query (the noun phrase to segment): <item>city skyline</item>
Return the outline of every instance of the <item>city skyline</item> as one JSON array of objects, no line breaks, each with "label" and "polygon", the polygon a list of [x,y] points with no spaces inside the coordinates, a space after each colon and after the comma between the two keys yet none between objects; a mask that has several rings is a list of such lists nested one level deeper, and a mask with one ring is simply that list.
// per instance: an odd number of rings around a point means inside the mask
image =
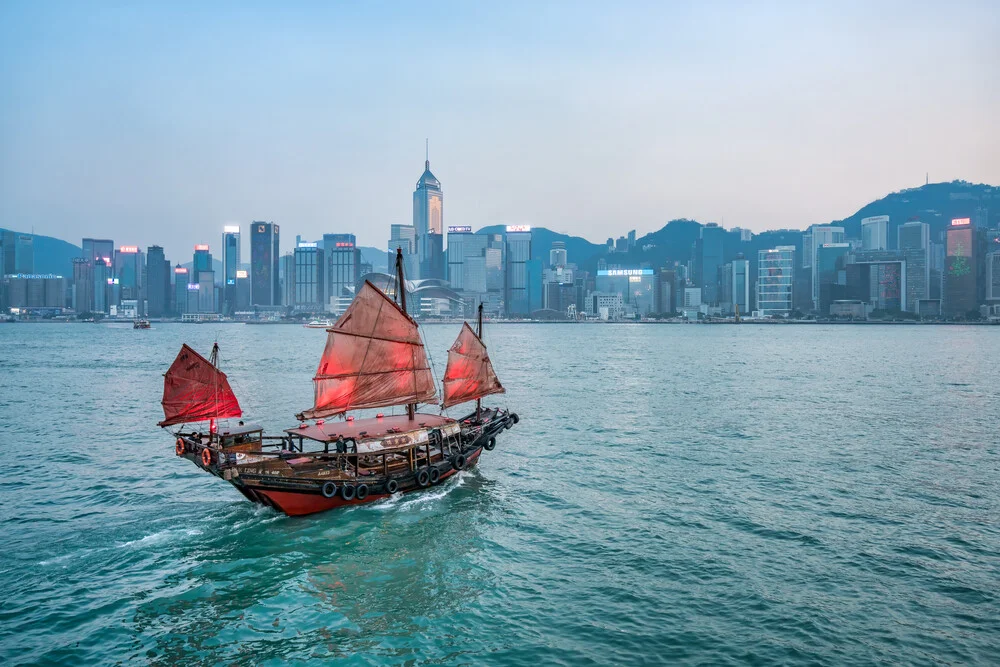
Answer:
[{"label": "city skyline", "polygon": [[[223,226],[270,219],[311,239],[333,230],[357,233],[360,245],[382,248],[390,225],[412,220],[409,197],[427,136],[436,174],[448,188],[448,225],[531,224],[598,241],[605,235],[653,231],[674,217],[760,230],[825,224],[849,214],[854,204],[930,180],[1000,181],[1000,145],[988,122],[1000,106],[994,92],[997,16],[988,3],[969,3],[956,8],[919,10],[832,6],[782,9],[553,6],[395,8],[389,17],[374,8],[297,8],[240,13],[214,7],[195,25],[177,8],[149,6],[129,12],[100,4],[77,7],[4,4],[1,54],[16,65],[0,74],[10,95],[0,102],[0,227],[71,239],[87,234],[161,246],[176,257],[192,238],[214,245]],[[411,73],[409,63],[415,53],[435,63],[433,81]],[[910,48],[921,42],[962,44],[962,49]],[[240,31],[253,31],[260,41],[245,42]],[[145,43],[162,43],[162,51],[150,52]],[[439,38],[426,44],[430,28]]]}]

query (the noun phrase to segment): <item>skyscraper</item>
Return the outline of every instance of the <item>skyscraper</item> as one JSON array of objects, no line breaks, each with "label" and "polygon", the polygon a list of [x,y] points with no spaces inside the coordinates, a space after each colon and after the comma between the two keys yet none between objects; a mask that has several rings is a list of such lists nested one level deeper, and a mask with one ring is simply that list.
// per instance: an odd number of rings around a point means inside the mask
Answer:
[{"label": "skyscraper", "polygon": [[976,297],[977,257],[975,250],[976,233],[970,218],[952,219],[946,233],[946,255],[943,282],[942,312],[951,316],[964,316],[978,305]]},{"label": "skyscraper", "polygon": [[402,250],[405,276],[409,279],[416,279],[419,274],[419,261],[416,248],[416,233],[414,225],[392,224],[388,248],[388,257],[387,270],[389,274],[394,274],[397,248]]},{"label": "skyscraper", "polygon": [[321,312],[326,310],[326,282],[324,278],[325,269],[324,250],[318,243],[304,242],[299,242],[294,252],[294,302],[286,305],[294,306],[294,310],[309,312]]},{"label": "skyscraper", "polygon": [[78,313],[93,312],[94,277],[92,261],[85,258],[73,258],[72,290],[72,309]]},{"label": "skyscraper", "polygon": [[740,253],[732,263],[732,300],[734,308],[738,307],[740,314],[745,316],[749,314],[750,310],[750,294],[751,290],[750,281],[750,262]]},{"label": "skyscraper", "polygon": [[758,263],[757,308],[763,317],[774,316],[787,316],[792,310],[792,289],[795,246],[778,246],[772,249],[758,251]]},{"label": "skyscraper", "polygon": [[816,249],[816,273],[818,282],[819,296],[818,310],[825,315],[830,313],[830,304],[836,300],[846,299],[846,271],[847,259],[852,247],[847,243],[832,243],[822,245]]},{"label": "skyscraper", "polygon": [[818,248],[825,244],[843,243],[845,240],[844,227],[825,225],[812,225],[809,229],[809,235],[811,240],[808,250],[810,255],[808,264],[803,263],[803,267],[811,267],[811,285],[813,308],[819,309],[819,283],[817,274],[816,255]]},{"label": "skyscraper", "polygon": [[[353,298],[360,278],[361,264],[360,251],[357,247],[355,234],[323,234],[323,245],[325,252],[325,299],[326,309],[338,316],[347,308]],[[390,274],[394,266],[395,256],[389,267]]]},{"label": "skyscraper", "polygon": [[[122,245],[115,250],[114,269],[114,278],[117,282],[118,290],[117,298],[113,298],[110,305],[121,305],[122,301],[141,301],[142,279],[144,260],[143,253],[139,250],[138,246]],[[137,302],[137,315],[143,315],[142,304]]]},{"label": "skyscraper", "polygon": [[702,289],[702,303],[712,305],[718,304],[719,299],[718,281],[719,277],[719,270],[723,263],[723,243],[725,235],[724,229],[715,223],[709,223],[700,230],[700,237],[697,242],[699,274],[699,285]]},{"label": "skyscraper", "polygon": [[16,235],[13,231],[0,231],[0,278],[4,275],[16,273]]},{"label": "skyscraper", "polygon": [[271,222],[253,221],[251,225],[251,304],[257,306],[281,306],[281,296],[279,262],[280,255],[279,248],[279,226]]},{"label": "skyscraper", "polygon": [[862,249],[867,250],[888,250],[888,236],[889,216],[881,215],[883,216],[874,216],[865,218],[861,220],[862,241]]},{"label": "skyscraper", "polygon": [[163,247],[154,245],[147,248],[146,257],[146,302],[147,314],[152,317],[161,317],[169,311],[170,291],[170,263],[165,258]]},{"label": "skyscraper", "polygon": [[188,269],[178,264],[174,269],[174,303],[173,310],[179,315],[189,312],[188,308],[189,274]]},{"label": "skyscraper", "polygon": [[241,238],[239,225],[228,225],[224,227],[222,239],[223,267],[222,283],[223,287],[222,312],[226,315],[232,315],[235,309],[237,289],[236,278],[236,273],[240,268]]},{"label": "skyscraper", "polygon": [[15,255],[15,264],[14,273],[23,274],[32,274],[35,272],[34,263],[34,253],[33,236],[26,234],[16,234]]},{"label": "skyscraper", "polygon": [[507,225],[506,230],[505,266],[504,275],[504,296],[505,312],[508,317],[526,316],[530,315],[530,280],[528,263],[531,258],[531,228],[527,225]]},{"label": "skyscraper", "polygon": [[199,244],[194,246],[194,252],[192,264],[192,283],[200,283],[200,273],[203,271],[213,271],[213,259],[210,250],[210,246],[206,244]]},{"label": "skyscraper", "polygon": [[931,280],[930,273],[931,269],[930,252],[930,229],[928,224],[918,221],[910,221],[900,226],[897,231],[897,246],[906,261],[906,302],[910,311],[916,312],[919,305],[919,300],[931,298],[930,290]]},{"label": "skyscraper", "polygon": [[[549,263],[551,268],[565,267],[568,260],[567,252],[565,242],[561,241],[554,241],[552,244],[549,255]],[[634,231],[630,233],[634,236]]]},{"label": "skyscraper", "polygon": [[440,183],[430,170],[428,158],[425,162],[425,170],[418,181],[413,196],[413,225],[415,229],[419,267],[419,278],[445,278],[443,247],[443,194]]},{"label": "skyscraper", "polygon": [[99,259],[103,259],[106,263],[111,261],[114,256],[114,244],[113,240],[107,239],[82,238],[82,257],[92,261]]}]

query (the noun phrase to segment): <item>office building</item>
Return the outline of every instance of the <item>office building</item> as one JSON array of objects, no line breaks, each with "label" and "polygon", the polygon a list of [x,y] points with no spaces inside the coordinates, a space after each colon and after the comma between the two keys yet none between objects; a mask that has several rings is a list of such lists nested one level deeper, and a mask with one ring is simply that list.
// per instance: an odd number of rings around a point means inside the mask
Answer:
[{"label": "office building", "polygon": [[147,247],[146,258],[146,313],[151,317],[162,317],[170,311],[170,263],[165,257],[163,248],[155,245]]},{"label": "office building", "polygon": [[897,231],[897,247],[906,261],[906,279],[907,289],[906,300],[910,311],[915,312],[919,301],[931,298],[930,287],[931,283],[930,238],[930,228],[928,224],[918,221],[910,221],[900,226]]},{"label": "office building", "polygon": [[[793,309],[793,278],[795,246],[778,246],[772,249],[758,251],[757,310],[762,317],[780,316],[787,317]],[[813,267],[817,266],[814,258]]]},{"label": "office building", "polygon": [[106,263],[112,262],[114,256],[114,244],[113,240],[107,239],[82,238],[82,257],[93,262],[100,259]]},{"label": "office building", "polygon": [[280,275],[279,284],[280,294],[279,299],[286,309],[294,306],[295,294],[295,257],[292,251],[281,256],[280,261]]},{"label": "office building", "polygon": [[417,255],[416,232],[414,225],[392,224],[390,230],[390,238],[388,244],[388,255],[387,272],[394,275],[397,249],[401,249],[403,257],[404,272],[407,279],[416,279],[419,275],[419,259]]},{"label": "office building", "polygon": [[189,273],[188,268],[178,265],[173,269],[174,279],[174,287],[173,310],[176,314],[181,315],[188,312],[187,306],[189,279]]},{"label": "office building", "polygon": [[[325,274],[324,309],[337,315],[343,312],[353,299],[359,281],[363,275],[361,268],[361,254],[357,246],[355,234],[324,234],[323,239],[326,268]],[[394,276],[395,254],[387,270]],[[407,279],[414,278],[408,274]]]},{"label": "office building", "polygon": [[719,301],[719,270],[723,263],[723,247],[725,235],[724,229],[715,223],[709,223],[700,229],[700,236],[696,243],[696,253],[698,286],[702,288],[702,302],[709,305],[716,305]]},{"label": "office building", "polygon": [[282,301],[279,265],[280,252],[279,225],[270,222],[254,221],[251,225],[251,304],[257,306],[280,306]]},{"label": "office building", "polygon": [[320,247],[318,243],[300,242],[294,250],[294,300],[291,304],[296,311],[305,312],[322,312],[327,309],[324,248]]},{"label": "office building", "polygon": [[506,228],[504,274],[504,304],[507,317],[526,317],[530,315],[530,283],[528,262],[531,258],[531,228],[527,225],[508,225]]},{"label": "office building", "polygon": [[9,274],[16,273],[16,235],[13,231],[0,230],[0,277]]},{"label": "office building", "polygon": [[112,274],[111,257],[106,260],[102,257],[97,257],[92,265],[93,285],[93,299],[91,312],[109,314],[112,299],[114,278]]},{"label": "office building", "polygon": [[81,257],[72,259],[73,268],[71,294],[71,307],[77,313],[92,312],[94,299],[94,282],[93,265],[91,261]]},{"label": "office building", "polygon": [[825,244],[816,249],[815,259],[819,293],[818,311],[822,314],[830,314],[830,306],[833,301],[838,301],[846,299],[846,287],[847,283],[846,268],[851,250],[851,245],[847,243],[831,243]]},{"label": "office building", "polygon": [[889,216],[882,215],[863,218],[861,221],[862,245],[862,250],[888,250],[888,238]]},{"label": "office building", "polygon": [[224,315],[231,316],[235,309],[237,288],[236,281],[236,272],[241,268],[241,234],[239,225],[228,225],[223,228],[222,245],[222,281],[223,293],[221,310]]},{"label": "office building", "polygon": [[952,219],[946,233],[946,254],[943,279],[942,308],[943,314],[954,317],[962,317],[978,307],[977,292],[977,273],[976,230],[970,218]]},{"label": "office building", "polygon": [[199,271],[196,285],[198,293],[197,302],[197,312],[202,313],[217,313],[215,281],[215,274],[213,270],[203,270]]},{"label": "office building", "polygon": [[809,229],[810,241],[808,251],[810,256],[807,264],[803,262],[803,267],[810,268],[811,280],[812,308],[819,309],[819,284],[816,266],[816,251],[825,244],[845,243],[845,235],[843,227],[826,225],[812,225]]},{"label": "office building", "polygon": [[654,312],[661,314],[669,314],[675,312],[676,272],[665,268],[661,268],[658,273],[654,298]]},{"label": "office building", "polygon": [[423,279],[430,278],[445,279],[445,273],[443,247],[443,193],[440,182],[429,169],[429,158],[425,163],[425,169],[417,183],[413,196],[413,225],[415,229],[419,270],[419,276],[412,276]]},{"label": "office building", "polygon": [[994,251],[986,254],[986,281],[985,300],[988,302],[1000,302],[1000,251]]},{"label": "office building", "polygon": [[750,314],[751,277],[750,266],[750,262],[740,253],[732,263],[732,269],[731,274],[732,278],[731,289],[733,312],[738,308],[739,314],[746,316]]},{"label": "office building", "polygon": [[554,241],[550,250],[549,257],[549,265],[554,268],[560,267],[564,267],[567,265],[568,257],[564,241]]},{"label": "office building", "polygon": [[[110,305],[117,306],[124,300],[140,302],[142,298],[142,278],[144,262],[144,256],[137,246],[129,245],[122,245],[115,250],[113,291],[117,292],[113,296]],[[136,315],[145,315],[140,306]]]},{"label": "office building", "polygon": [[206,244],[199,244],[194,246],[194,252],[192,264],[191,283],[200,283],[200,273],[203,271],[213,271],[213,259],[210,250],[210,246]]},{"label": "office building", "polygon": [[15,244],[14,270],[13,273],[24,274],[34,274],[34,251],[33,236],[28,234],[17,234]]}]

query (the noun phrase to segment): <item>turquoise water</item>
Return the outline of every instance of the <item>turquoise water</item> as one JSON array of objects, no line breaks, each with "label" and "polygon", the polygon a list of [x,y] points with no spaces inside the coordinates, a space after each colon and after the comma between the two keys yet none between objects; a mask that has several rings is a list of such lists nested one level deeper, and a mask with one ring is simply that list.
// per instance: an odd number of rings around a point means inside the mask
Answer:
[{"label": "turquoise water", "polygon": [[[324,343],[325,332],[289,326],[163,325],[142,332],[123,325],[0,325],[0,437],[6,461],[0,483],[0,664],[304,664],[338,660],[351,664],[732,664],[998,663],[1000,648],[1000,327],[497,325],[486,340],[508,395],[499,398],[522,417],[477,468],[425,494],[293,520],[252,505],[227,484],[174,457],[172,438],[157,427],[162,376],[183,340],[205,353],[218,337],[226,369],[247,415],[274,431],[294,424],[293,413],[311,405],[311,378]],[[439,375],[457,326],[425,327]]]}]

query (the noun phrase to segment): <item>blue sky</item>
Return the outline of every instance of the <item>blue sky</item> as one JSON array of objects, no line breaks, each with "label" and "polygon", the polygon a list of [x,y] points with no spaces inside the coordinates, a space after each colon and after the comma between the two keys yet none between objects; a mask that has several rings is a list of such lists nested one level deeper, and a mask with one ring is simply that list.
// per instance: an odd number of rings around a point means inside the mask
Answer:
[{"label": "blue sky", "polygon": [[170,257],[186,260],[194,242],[218,243],[223,225],[263,219],[282,223],[283,247],[291,248],[296,233],[313,239],[325,232],[354,232],[363,244],[385,246],[390,224],[411,222],[411,191],[422,170],[425,137],[430,137],[432,169],[445,187],[445,224],[529,223],[600,240],[636,229],[642,235],[679,216],[760,230],[827,222],[893,190],[952,178],[1000,184],[1000,9],[992,2],[689,3],[265,3],[7,2],[0,11],[0,226],[63,237],[104,236],[121,243],[164,244]]}]

